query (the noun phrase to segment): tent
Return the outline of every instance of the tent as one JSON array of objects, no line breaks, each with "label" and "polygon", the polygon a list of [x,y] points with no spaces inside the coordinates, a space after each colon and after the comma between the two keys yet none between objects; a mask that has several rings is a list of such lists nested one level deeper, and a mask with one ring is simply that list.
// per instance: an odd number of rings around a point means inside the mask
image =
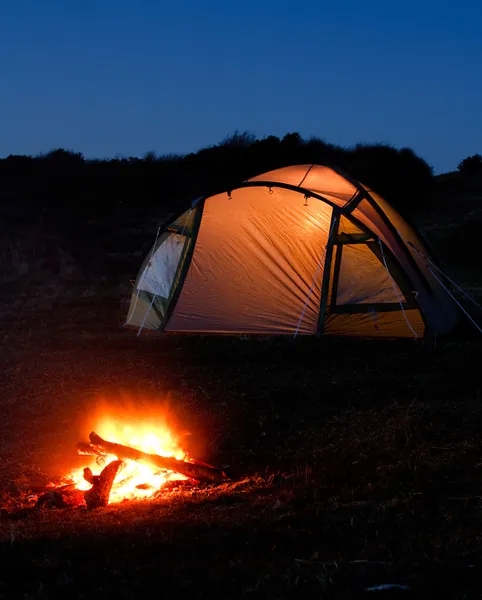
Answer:
[{"label": "tent", "polygon": [[160,231],[138,274],[132,294],[126,325],[139,330],[185,333],[285,335],[333,335],[398,338],[445,334],[455,328],[459,312],[447,294],[446,284],[436,267],[436,261],[419,234],[377,193],[336,168],[318,165],[294,165],[256,176],[225,192],[196,200],[189,209]]}]

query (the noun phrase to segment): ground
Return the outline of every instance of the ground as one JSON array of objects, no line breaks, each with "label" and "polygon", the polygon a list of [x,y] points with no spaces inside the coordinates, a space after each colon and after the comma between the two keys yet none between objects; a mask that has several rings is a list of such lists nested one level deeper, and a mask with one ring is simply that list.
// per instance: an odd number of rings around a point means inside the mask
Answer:
[{"label": "ground", "polygon": [[[5,350],[0,358],[3,375],[1,438],[0,598],[50,598],[60,594],[69,598],[152,598],[179,592],[191,598],[234,597],[261,598],[358,598],[362,597],[475,598],[482,594],[478,573],[482,560],[482,472],[480,431],[482,424],[480,361],[482,342],[480,338],[441,340],[433,351],[424,350],[419,342],[372,342],[337,339],[251,340],[233,338],[141,337],[118,327],[124,310],[111,290],[74,284],[67,295],[55,290],[34,295],[31,287],[16,289],[4,299],[1,329]],[[29,483],[57,475],[75,457],[75,442],[100,396],[120,405],[126,397],[164,403],[176,423],[190,430],[193,455],[226,468],[233,481],[222,485],[169,493],[154,502],[131,502],[88,513],[84,508],[19,510]],[[383,583],[408,587],[374,593],[368,589]]]}]

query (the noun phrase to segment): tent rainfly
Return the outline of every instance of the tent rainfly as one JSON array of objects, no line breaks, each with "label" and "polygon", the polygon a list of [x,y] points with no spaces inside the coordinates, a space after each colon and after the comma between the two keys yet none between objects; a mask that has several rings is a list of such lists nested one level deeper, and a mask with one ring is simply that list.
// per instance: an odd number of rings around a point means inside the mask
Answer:
[{"label": "tent rainfly", "polygon": [[404,338],[450,333],[458,321],[459,311],[446,293],[442,279],[431,267],[435,260],[417,232],[377,193],[335,168],[316,165],[296,165],[272,171],[255,177],[226,192],[199,199],[159,234],[140,270],[133,290],[126,326],[163,332],[220,334],[303,335],[331,335]]}]

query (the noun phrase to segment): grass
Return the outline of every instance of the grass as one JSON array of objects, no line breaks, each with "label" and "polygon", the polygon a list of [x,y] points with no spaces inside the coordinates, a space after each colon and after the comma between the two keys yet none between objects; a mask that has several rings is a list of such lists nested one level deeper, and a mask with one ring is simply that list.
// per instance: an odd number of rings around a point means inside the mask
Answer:
[{"label": "grass", "polygon": [[[0,598],[49,598],[61,594],[71,598],[154,598],[172,593],[196,598],[227,597],[266,598],[359,598],[375,594],[364,590],[377,584],[394,583],[410,587],[397,593],[412,598],[476,598],[482,591],[477,575],[482,556],[482,476],[480,339],[441,342],[430,354],[412,342],[375,342],[331,339],[257,340],[175,337],[140,337],[117,328],[120,315],[115,304],[89,292],[73,303],[54,299],[52,308],[32,303],[18,312],[18,298],[5,301],[0,323],[5,351],[0,358],[4,379],[2,399],[0,485],[3,510],[0,520]],[[15,510],[25,505],[28,483],[52,478],[71,464],[86,415],[92,413],[100,396],[122,405],[123,398],[146,399],[167,405],[174,423],[191,431],[192,455],[227,468],[234,480],[228,484],[167,492],[151,502],[130,502],[89,513],[84,508]],[[398,591],[377,592],[375,597],[392,597]]]}]

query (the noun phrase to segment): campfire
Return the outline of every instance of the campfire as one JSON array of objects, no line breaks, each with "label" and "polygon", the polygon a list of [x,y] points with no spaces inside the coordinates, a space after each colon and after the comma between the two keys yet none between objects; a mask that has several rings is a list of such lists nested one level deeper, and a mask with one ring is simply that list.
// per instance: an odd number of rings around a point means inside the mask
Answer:
[{"label": "campfire", "polygon": [[84,501],[88,508],[92,509],[127,500],[149,498],[158,495],[173,485],[195,485],[202,482],[217,483],[226,481],[227,476],[221,469],[192,458],[181,446],[178,440],[166,426],[147,422],[120,423],[113,420],[105,419],[98,424],[103,437],[95,431],[91,432],[87,439],[77,442],[77,454],[85,459],[83,466],[75,469],[62,478],[60,484],[50,489],[43,499],[39,498],[40,505],[51,502],[53,495],[62,503],[61,495],[75,492],[79,495],[82,491]]}]

